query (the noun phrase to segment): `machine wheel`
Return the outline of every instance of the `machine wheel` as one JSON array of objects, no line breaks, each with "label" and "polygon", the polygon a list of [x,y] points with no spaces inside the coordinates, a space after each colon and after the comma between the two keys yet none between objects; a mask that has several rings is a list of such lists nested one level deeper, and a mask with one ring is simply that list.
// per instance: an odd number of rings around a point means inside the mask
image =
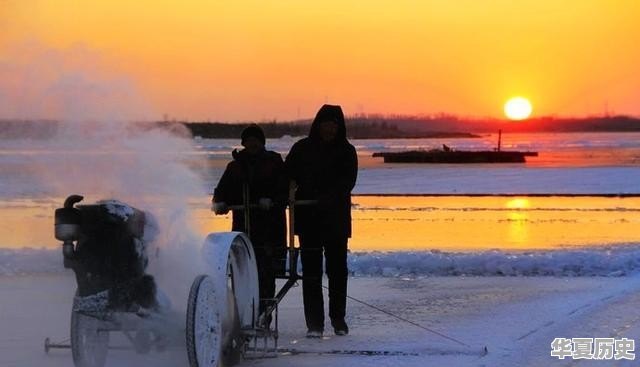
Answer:
[{"label": "machine wheel", "polygon": [[109,331],[105,330],[100,330],[101,321],[95,318],[84,315],[78,312],[72,311],[71,316],[71,328],[70,332],[71,338],[71,347],[74,364],[77,367],[102,367],[105,365],[109,341]]},{"label": "machine wheel", "polygon": [[189,362],[191,367],[216,367],[220,364],[221,358],[222,332],[221,327],[222,325],[220,312],[216,297],[215,284],[209,276],[205,275],[199,275],[193,282],[189,295],[187,308],[186,331],[186,343]]},{"label": "machine wheel", "polygon": [[239,363],[245,342],[240,332],[241,328],[237,303],[234,287],[235,286],[234,271],[234,264],[231,260],[228,264],[228,274],[226,292],[226,311],[227,317],[224,318],[222,324],[223,333],[222,346],[222,355],[221,360],[223,366],[232,366]]},{"label": "machine wheel", "polygon": [[187,309],[187,348],[191,367],[206,367],[229,366],[239,363],[247,338],[242,331],[254,329],[258,312],[259,300],[257,267],[251,242],[244,234],[236,232],[210,234],[205,241],[202,254],[209,266],[207,274],[196,277],[191,288]]}]

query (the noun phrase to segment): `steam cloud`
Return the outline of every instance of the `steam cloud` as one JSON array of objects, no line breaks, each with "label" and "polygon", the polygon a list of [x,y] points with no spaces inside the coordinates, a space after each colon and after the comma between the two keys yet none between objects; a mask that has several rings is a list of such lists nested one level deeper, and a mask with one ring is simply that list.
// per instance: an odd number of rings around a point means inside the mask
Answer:
[{"label": "steam cloud", "polygon": [[177,307],[184,307],[191,282],[201,270],[199,251],[202,239],[191,227],[189,201],[202,200],[205,206],[207,193],[203,179],[187,165],[187,157],[192,163],[197,158],[184,154],[194,150],[187,131],[161,129],[132,123],[157,116],[135,89],[135,82],[110,72],[98,54],[78,45],[64,50],[46,48],[34,42],[17,46],[0,57],[0,119],[42,119],[59,121],[54,135],[47,139],[0,140],[0,144],[36,153],[18,162],[16,172],[30,172],[23,184],[33,190],[27,195],[41,194],[61,201],[70,194],[82,194],[91,202],[103,199],[116,199],[153,214],[159,225],[160,232],[154,245],[158,249],[149,249],[151,273],[156,277],[160,289],[167,293]]}]

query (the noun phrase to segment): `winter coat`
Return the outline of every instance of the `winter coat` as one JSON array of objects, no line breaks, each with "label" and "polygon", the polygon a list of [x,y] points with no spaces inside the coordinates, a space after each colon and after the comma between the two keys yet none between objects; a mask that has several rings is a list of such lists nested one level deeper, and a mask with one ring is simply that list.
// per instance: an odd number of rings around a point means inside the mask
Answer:
[{"label": "winter coat", "polygon": [[[317,236],[344,238],[351,237],[352,232],[351,221],[351,192],[356,182],[358,166],[355,148],[347,141],[345,122],[340,107],[325,105],[321,109],[312,124],[309,136],[295,143],[288,154],[285,164],[289,178],[297,182],[296,200],[318,200],[318,204],[314,206],[296,206],[295,211],[295,234]],[[335,120],[338,126],[338,132],[336,138],[330,143],[324,142],[320,137],[319,126],[322,121],[321,114],[325,112],[325,108],[329,110],[338,109]]]},{"label": "winter coat", "polygon": [[[259,199],[268,198],[272,200],[274,205],[269,211],[258,208],[251,208],[250,227],[250,239],[255,247],[284,247],[286,235],[285,210],[288,189],[288,185],[284,170],[284,163],[279,153],[264,150],[253,156],[245,151],[233,151],[234,160],[229,163],[214,192],[214,202],[224,202],[228,205],[243,205],[243,185],[249,185],[249,204],[258,204]],[[233,210],[233,217],[232,230],[245,232],[245,211]]]}]

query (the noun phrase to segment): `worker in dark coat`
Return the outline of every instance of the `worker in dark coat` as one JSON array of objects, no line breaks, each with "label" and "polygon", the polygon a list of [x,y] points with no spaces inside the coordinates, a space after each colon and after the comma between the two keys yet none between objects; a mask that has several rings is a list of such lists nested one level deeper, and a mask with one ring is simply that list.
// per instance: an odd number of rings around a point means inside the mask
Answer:
[{"label": "worker in dark coat", "polygon": [[[284,168],[284,164],[280,154],[265,149],[265,134],[258,125],[254,124],[246,128],[241,135],[243,150],[232,152],[233,160],[227,166],[214,192],[213,201],[213,208],[216,214],[227,214],[230,206],[244,205],[246,199],[250,207],[250,226],[248,234],[256,254],[259,276],[260,299],[273,298],[275,294],[275,275],[285,273],[286,241],[285,207],[287,201],[288,183]],[[246,233],[245,222],[246,217],[244,210],[233,210],[232,230]],[[261,301],[260,312],[264,311],[266,304]]]},{"label": "worker in dark coat", "polygon": [[355,185],[357,174],[357,157],[355,148],[347,141],[344,115],[340,106],[323,105],[318,112],[312,124],[309,135],[293,145],[285,163],[289,177],[297,183],[296,200],[317,200],[317,205],[295,206],[295,233],[299,236],[301,248],[301,258],[303,270],[303,298],[308,337],[321,337],[324,330],[324,311],[322,287],[323,253],[326,261],[326,271],[329,282],[329,315],[336,335],[348,335],[348,328],[345,321],[348,272],[347,263],[347,244],[351,234],[351,192]]}]

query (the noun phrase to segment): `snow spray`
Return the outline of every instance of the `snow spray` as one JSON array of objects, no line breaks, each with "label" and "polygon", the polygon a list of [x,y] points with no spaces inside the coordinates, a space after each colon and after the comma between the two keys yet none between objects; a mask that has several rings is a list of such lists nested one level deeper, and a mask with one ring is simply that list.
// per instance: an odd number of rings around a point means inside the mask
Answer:
[{"label": "snow spray", "polygon": [[[147,249],[150,261],[148,270],[156,279],[159,289],[167,295],[177,310],[185,309],[190,285],[196,275],[202,272],[199,250],[203,240],[192,227],[190,206],[208,205],[207,192],[203,179],[187,165],[185,152],[194,151],[190,136],[181,125],[172,131],[149,124],[132,123],[158,116],[140,96],[131,80],[109,72],[98,54],[78,45],[66,50],[44,48],[36,43],[19,45],[0,58],[0,118],[16,120],[56,120],[55,128],[49,137],[42,139],[40,131],[33,131],[33,138],[27,131],[21,139],[7,142],[34,153],[23,170],[29,170],[33,179],[26,183],[35,193],[59,199],[58,207],[69,194],[79,194],[86,197],[85,202],[90,203],[105,199],[116,199],[152,214],[157,222],[159,230],[154,243]],[[198,156],[192,154],[189,158],[192,165]]]}]

